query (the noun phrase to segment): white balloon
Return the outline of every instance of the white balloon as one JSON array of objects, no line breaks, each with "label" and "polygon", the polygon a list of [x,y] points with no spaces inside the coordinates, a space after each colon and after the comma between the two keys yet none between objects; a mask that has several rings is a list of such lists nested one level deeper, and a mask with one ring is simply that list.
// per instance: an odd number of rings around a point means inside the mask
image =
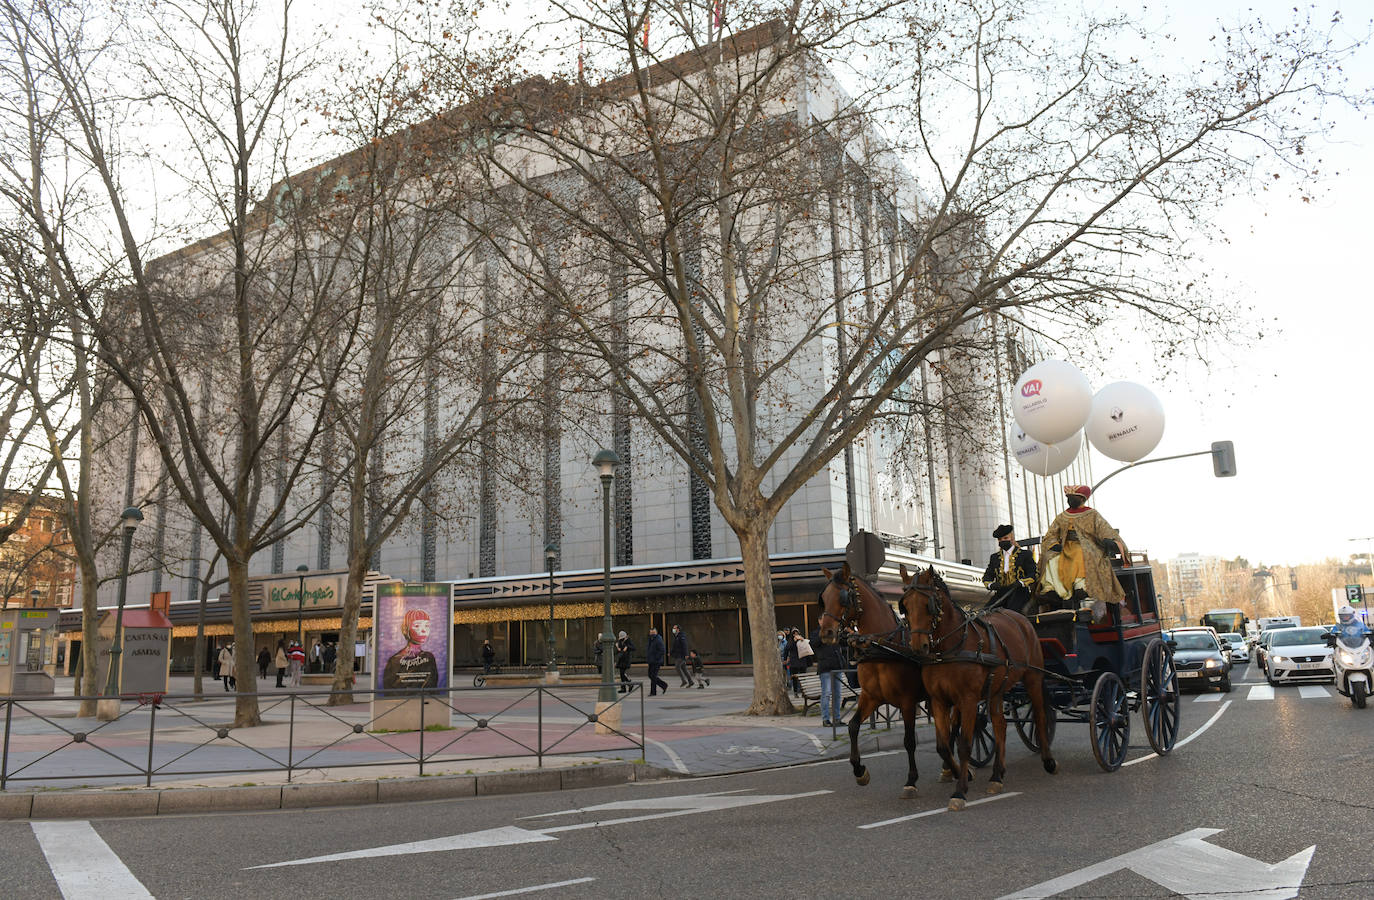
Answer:
[{"label": "white balloon", "polygon": [[1085,432],[1092,445],[1105,456],[1115,460],[1134,463],[1149,454],[1160,442],[1164,429],[1164,412],[1161,403],[1154,393],[1140,384],[1122,381],[1104,386],[1094,397]]},{"label": "white balloon", "polygon": [[1092,389],[1086,377],[1071,363],[1061,360],[1045,360],[1027,369],[1015,385],[1012,398],[1012,410],[1016,421],[1028,436],[1043,443],[1054,444],[1068,439],[1083,427],[1091,409]]},{"label": "white balloon", "polygon": [[1083,437],[1081,432],[1076,432],[1067,440],[1054,444],[1045,444],[1029,436],[1017,424],[1011,427],[1010,444],[1011,452],[1018,462],[1029,471],[1045,477],[1057,474],[1069,467],[1078,455],[1082,447]]}]

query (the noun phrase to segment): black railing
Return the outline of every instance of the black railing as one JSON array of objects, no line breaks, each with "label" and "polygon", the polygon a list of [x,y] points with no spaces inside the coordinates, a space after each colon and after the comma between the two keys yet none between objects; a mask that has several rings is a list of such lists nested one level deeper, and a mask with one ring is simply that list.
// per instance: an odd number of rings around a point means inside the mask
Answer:
[{"label": "black railing", "polygon": [[[148,787],[156,779],[228,774],[285,773],[288,783],[301,769],[346,769],[375,766],[414,766],[421,776],[438,765],[485,760],[535,757],[540,768],[549,755],[575,756],[638,751],[638,760],[645,757],[643,686],[634,682],[607,707],[598,711],[597,696],[603,685],[536,685],[478,689],[469,687],[414,691],[304,691],[258,695],[260,725],[245,728],[209,720],[232,714],[232,704],[209,702],[193,694],[150,694],[124,698],[117,717],[107,721],[74,718],[68,710],[81,701],[101,701],[102,697],[3,697],[4,733],[0,753],[0,791],[13,782],[60,782],[139,778]],[[417,730],[378,730],[378,719],[387,713],[358,708],[374,697],[383,700],[419,700]],[[638,698],[638,731],[623,721]],[[352,694],[352,704],[330,706],[331,697]]]}]

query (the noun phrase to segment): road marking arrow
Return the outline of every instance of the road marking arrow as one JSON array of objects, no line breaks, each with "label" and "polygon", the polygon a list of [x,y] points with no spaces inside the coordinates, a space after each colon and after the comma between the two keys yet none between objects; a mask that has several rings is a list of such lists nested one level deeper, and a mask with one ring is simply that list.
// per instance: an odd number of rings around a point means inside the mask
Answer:
[{"label": "road marking arrow", "polygon": [[1222,829],[1199,828],[1002,897],[997,900],[1040,900],[1080,886],[1118,871],[1128,869],[1190,900],[1223,900],[1240,895],[1252,900],[1289,900],[1297,895],[1316,847],[1312,846],[1274,865],[1207,843],[1204,838],[1221,833]]},{"label": "road marking arrow", "polygon": [[501,846],[557,840],[552,834],[729,809],[828,794],[828,789],[797,794],[769,795],[723,792],[620,801],[572,810],[543,814],[548,816],[616,810],[653,810],[651,814],[535,829],[527,829],[509,826],[419,841],[324,855],[250,867],[260,869],[386,856],[392,856]]}]

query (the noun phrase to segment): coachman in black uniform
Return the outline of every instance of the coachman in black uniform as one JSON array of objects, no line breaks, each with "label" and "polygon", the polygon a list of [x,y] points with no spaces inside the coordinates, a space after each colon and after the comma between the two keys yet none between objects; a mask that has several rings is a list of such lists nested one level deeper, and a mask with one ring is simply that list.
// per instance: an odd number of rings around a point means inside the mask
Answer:
[{"label": "coachman in black uniform", "polygon": [[993,537],[997,539],[999,549],[991,555],[983,577],[984,584],[992,593],[984,609],[1005,608],[1030,614],[1032,602],[1032,589],[1037,577],[1037,564],[1031,550],[1017,545],[1012,525],[1004,524],[994,530]]}]

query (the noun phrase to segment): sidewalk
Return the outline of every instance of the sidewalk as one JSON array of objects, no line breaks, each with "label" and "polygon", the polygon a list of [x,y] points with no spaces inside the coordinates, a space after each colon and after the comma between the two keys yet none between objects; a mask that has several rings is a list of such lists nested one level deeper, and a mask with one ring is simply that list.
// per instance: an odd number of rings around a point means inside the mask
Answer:
[{"label": "sidewalk", "polygon": [[[752,693],[752,678],[714,676],[706,689],[672,687],[665,695],[647,696],[634,693],[622,705],[621,734],[597,735],[586,718],[595,706],[596,689],[560,688],[542,693],[526,688],[487,688],[453,693],[451,727],[404,733],[371,733],[369,702],[330,708],[307,688],[292,702],[289,689],[276,690],[274,677],[258,682],[262,725],[252,729],[232,729],[234,698],[217,680],[204,679],[204,700],[170,700],[158,711],[126,701],[122,718],[112,723],[76,718],[71,679],[60,679],[54,698],[15,703],[7,735],[6,790],[0,793],[0,818],[122,815],[356,804],[560,789],[638,780],[716,775],[799,764],[849,755],[848,730],[821,728],[819,716],[745,717]],[[862,729],[862,752],[901,747],[900,720],[891,731]],[[173,677],[170,695],[191,694],[191,677]]]}]

